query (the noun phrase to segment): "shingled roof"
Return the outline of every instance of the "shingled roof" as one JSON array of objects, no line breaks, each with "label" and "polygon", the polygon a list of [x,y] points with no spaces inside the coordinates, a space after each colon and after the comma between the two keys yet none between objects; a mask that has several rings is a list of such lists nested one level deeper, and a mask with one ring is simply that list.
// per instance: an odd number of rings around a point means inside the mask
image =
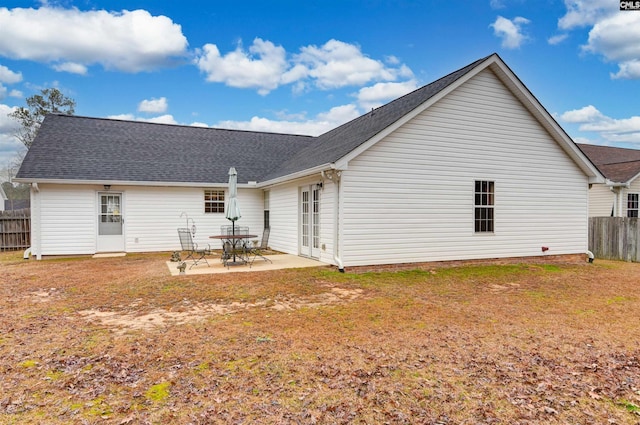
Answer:
[{"label": "shingled roof", "polygon": [[576,144],[583,152],[598,168],[605,177],[614,182],[621,183],[625,183],[637,176],[640,172],[640,150],[614,147],[583,144]]},{"label": "shingled roof", "polygon": [[46,117],[35,140],[25,158],[17,176],[21,181],[57,180],[163,183],[226,183],[228,168],[234,166],[238,171],[239,183],[252,181],[263,182],[335,162],[375,136],[466,74],[488,58],[482,58],[448,75],[317,137],[295,135],[206,128],[53,114]]},{"label": "shingled roof", "polygon": [[226,183],[231,165],[242,171],[239,182],[258,181],[265,175],[273,172],[285,156],[289,157],[313,141],[314,137],[293,135],[206,128],[52,114],[46,117],[33,144],[28,152],[17,176],[21,179],[166,183]]}]

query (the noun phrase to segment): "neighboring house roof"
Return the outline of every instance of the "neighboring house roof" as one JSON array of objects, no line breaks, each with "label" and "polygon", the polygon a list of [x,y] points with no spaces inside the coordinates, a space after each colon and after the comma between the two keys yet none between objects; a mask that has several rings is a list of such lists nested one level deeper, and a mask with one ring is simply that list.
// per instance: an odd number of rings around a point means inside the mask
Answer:
[{"label": "neighboring house roof", "polygon": [[613,182],[622,183],[629,182],[640,174],[640,150],[614,147],[583,144],[578,144],[578,146],[600,170],[605,177]]},{"label": "neighboring house roof", "polygon": [[172,183],[223,184],[228,181],[227,170],[233,165],[238,171],[238,183],[257,182],[272,182],[322,167],[335,167],[338,162],[369,146],[481,70],[490,67],[590,178],[601,179],[601,175],[536,99],[497,55],[497,53],[478,60],[450,74],[317,137],[194,127],[60,115],[47,115],[19,170],[16,180],[25,182],[40,181],[80,181],[104,184],[133,182],[140,183]]}]

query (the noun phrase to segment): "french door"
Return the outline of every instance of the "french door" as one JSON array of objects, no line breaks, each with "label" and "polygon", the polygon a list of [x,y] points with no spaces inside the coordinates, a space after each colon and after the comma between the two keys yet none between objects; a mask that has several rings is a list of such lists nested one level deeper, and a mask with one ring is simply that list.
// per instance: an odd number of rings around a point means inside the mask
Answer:
[{"label": "french door", "polygon": [[320,189],[315,185],[301,187],[300,192],[300,250],[300,254],[306,256],[313,258],[320,258]]},{"label": "french door", "polygon": [[96,252],[120,252],[124,251],[124,238],[123,225],[124,221],[122,213],[122,193],[102,192],[98,194],[98,208],[97,225],[98,231]]}]

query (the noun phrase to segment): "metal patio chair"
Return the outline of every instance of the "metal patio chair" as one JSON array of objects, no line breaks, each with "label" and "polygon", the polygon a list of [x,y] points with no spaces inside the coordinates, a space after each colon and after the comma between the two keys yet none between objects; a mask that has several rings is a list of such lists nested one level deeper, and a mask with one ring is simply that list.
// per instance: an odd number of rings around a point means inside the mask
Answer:
[{"label": "metal patio chair", "polygon": [[209,244],[207,244],[206,248],[199,248],[197,244],[193,240],[192,234],[189,228],[177,228],[182,250],[187,255],[183,261],[186,262],[190,260],[194,263],[189,268],[189,269],[201,262],[205,263],[209,266],[206,256],[212,254]]},{"label": "metal patio chair", "polygon": [[257,246],[250,246],[247,242],[246,248],[248,255],[249,260],[248,261],[250,265],[255,261],[256,257],[259,257],[266,261],[270,263],[273,261],[263,255],[263,251],[268,248],[268,241],[270,233],[270,228],[265,228],[263,231],[263,235],[260,244]]}]

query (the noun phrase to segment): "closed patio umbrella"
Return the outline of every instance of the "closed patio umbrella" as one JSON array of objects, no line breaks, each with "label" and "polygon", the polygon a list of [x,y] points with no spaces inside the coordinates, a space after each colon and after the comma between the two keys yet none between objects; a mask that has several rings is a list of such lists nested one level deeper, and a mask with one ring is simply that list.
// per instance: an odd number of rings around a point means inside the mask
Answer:
[{"label": "closed patio umbrella", "polygon": [[[232,233],[233,241],[235,244],[235,221],[241,218],[241,214],[237,199],[237,173],[234,167],[231,167],[229,171],[229,200],[226,212],[225,217],[232,222]],[[235,249],[233,249],[233,258],[234,264],[236,260],[235,253]]]}]

